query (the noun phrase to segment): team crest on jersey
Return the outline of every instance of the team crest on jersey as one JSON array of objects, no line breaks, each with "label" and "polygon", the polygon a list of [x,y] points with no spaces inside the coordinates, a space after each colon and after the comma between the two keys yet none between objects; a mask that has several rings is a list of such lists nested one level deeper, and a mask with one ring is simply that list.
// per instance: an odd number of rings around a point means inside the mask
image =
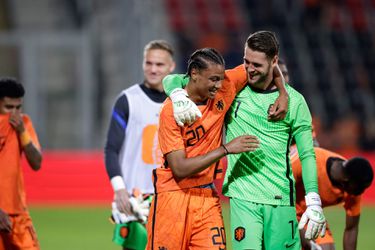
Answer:
[{"label": "team crest on jersey", "polygon": [[237,227],[234,232],[234,236],[237,241],[240,241],[244,239],[245,237],[245,228],[243,227]]},{"label": "team crest on jersey", "polygon": [[225,104],[223,100],[221,99],[217,101],[215,105],[217,110],[219,111],[223,111],[225,107]]},{"label": "team crest on jersey", "polygon": [[163,246],[159,246],[158,249],[161,250],[169,250],[167,248]]}]

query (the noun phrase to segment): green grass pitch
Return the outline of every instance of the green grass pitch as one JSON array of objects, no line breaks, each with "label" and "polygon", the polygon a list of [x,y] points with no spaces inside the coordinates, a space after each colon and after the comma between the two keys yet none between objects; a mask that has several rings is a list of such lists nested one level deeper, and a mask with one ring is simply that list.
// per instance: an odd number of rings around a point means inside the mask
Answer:
[{"label": "green grass pitch", "polygon": [[[118,246],[111,242],[113,226],[109,223],[108,218],[110,214],[109,207],[99,206],[94,207],[92,206],[31,206],[30,211],[40,242],[42,250],[104,250],[121,249]],[[367,206],[363,208],[360,223],[358,245],[357,249],[362,250],[370,250],[375,249],[375,242],[374,238],[375,226],[375,206]],[[342,249],[342,238],[345,222],[345,217],[344,210],[340,207],[332,207],[324,210],[333,232],[336,243],[336,249]],[[229,211],[228,203],[223,203],[223,213],[226,225],[229,225],[228,215]],[[227,241],[228,249],[232,249],[229,238],[230,230],[227,230]]]}]

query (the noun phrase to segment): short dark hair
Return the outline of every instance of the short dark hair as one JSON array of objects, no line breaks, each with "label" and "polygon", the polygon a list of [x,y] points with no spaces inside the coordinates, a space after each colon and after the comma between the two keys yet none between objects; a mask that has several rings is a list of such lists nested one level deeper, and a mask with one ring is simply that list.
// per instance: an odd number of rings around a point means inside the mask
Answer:
[{"label": "short dark hair", "polygon": [[271,59],[276,55],[278,55],[279,51],[279,43],[274,32],[268,31],[257,31],[249,36],[246,41],[246,45],[252,50],[265,53],[268,58]]},{"label": "short dark hair", "polygon": [[0,99],[5,98],[3,97],[16,98],[21,98],[24,96],[25,92],[23,85],[15,79],[13,78],[6,77],[4,78],[0,78]]},{"label": "short dark hair", "polygon": [[193,69],[194,68],[198,70],[203,70],[208,68],[208,62],[212,62],[216,64],[222,65],[225,69],[225,62],[223,57],[216,49],[212,48],[202,48],[204,49],[199,49],[194,52],[191,55],[188,61],[187,72],[186,74],[190,76],[192,68]]},{"label": "short dark hair", "polygon": [[151,40],[144,48],[144,52],[151,50],[158,49],[167,51],[173,58],[174,53],[174,49],[173,48],[167,41],[163,40]]},{"label": "short dark hair", "polygon": [[357,195],[362,194],[365,190],[367,188],[370,186],[373,180],[373,170],[371,165],[369,161],[364,158],[360,157],[355,157],[348,160],[348,161],[344,163],[344,169],[345,173],[349,180],[351,184],[350,186],[355,186],[353,194]]}]

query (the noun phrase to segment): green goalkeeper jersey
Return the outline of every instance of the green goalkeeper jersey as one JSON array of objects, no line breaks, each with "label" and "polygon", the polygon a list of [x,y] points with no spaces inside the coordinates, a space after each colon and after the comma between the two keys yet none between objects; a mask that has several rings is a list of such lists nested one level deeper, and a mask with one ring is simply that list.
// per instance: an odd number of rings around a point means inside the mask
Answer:
[{"label": "green goalkeeper jersey", "polygon": [[310,112],[303,96],[290,86],[286,85],[289,95],[289,103],[288,112],[284,120],[276,122],[268,121],[267,117],[269,108],[275,101],[278,96],[278,89],[265,91],[256,90],[247,85],[236,97],[226,117],[226,141],[228,142],[241,135],[250,134],[257,136],[261,142],[257,151],[228,155],[228,165],[223,185],[223,194],[227,196],[263,204],[295,206],[295,184],[289,157],[289,148],[293,137],[296,142],[302,165],[303,179],[306,192],[318,192],[315,154],[313,149],[312,130],[312,121]]}]

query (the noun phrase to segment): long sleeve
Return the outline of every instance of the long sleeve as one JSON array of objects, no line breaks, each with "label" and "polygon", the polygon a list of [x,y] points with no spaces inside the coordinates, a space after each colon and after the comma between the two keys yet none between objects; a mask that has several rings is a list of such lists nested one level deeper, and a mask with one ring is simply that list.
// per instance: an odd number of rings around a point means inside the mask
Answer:
[{"label": "long sleeve", "polygon": [[306,101],[302,98],[299,104],[296,115],[296,120],[293,125],[293,135],[295,139],[298,151],[302,166],[302,176],[305,189],[306,193],[313,192],[318,193],[318,186],[317,173],[315,152],[313,147],[312,128],[311,124],[312,120],[310,112],[307,105]]},{"label": "long sleeve", "polygon": [[119,156],[125,137],[125,133],[128,120],[129,112],[128,102],[126,96],[127,95],[121,95],[117,100],[114,106],[107,135],[107,139],[105,147],[105,164],[108,175],[110,179],[116,176],[122,176],[121,167],[119,164]]}]

